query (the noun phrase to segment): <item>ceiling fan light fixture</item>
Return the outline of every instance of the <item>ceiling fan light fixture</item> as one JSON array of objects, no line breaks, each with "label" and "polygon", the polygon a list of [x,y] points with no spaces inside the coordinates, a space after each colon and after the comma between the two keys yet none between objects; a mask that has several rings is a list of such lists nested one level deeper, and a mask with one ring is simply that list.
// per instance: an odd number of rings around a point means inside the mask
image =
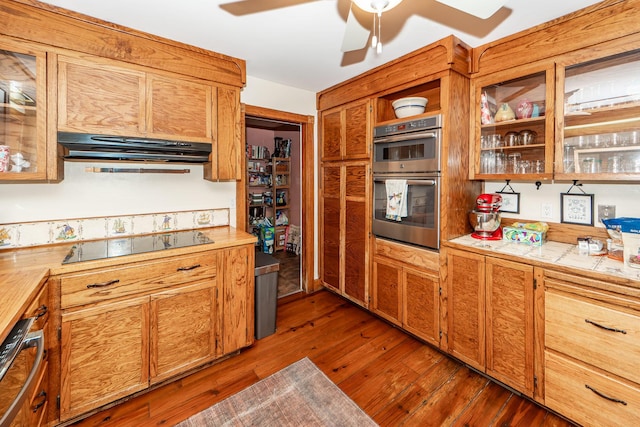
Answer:
[{"label": "ceiling fan light fixture", "polygon": [[376,13],[379,15],[383,12],[385,12],[393,8],[403,1],[401,0],[351,0],[355,5],[364,11],[371,13]]}]

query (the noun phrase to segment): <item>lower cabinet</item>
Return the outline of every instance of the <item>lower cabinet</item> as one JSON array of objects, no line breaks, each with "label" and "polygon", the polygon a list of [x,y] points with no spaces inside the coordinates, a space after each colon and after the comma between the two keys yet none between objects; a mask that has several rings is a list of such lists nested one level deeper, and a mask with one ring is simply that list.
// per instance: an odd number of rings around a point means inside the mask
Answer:
[{"label": "lower cabinet", "polygon": [[640,352],[640,300],[608,290],[614,288],[608,283],[546,269],[544,277],[545,301],[545,371],[545,405],[584,426],[640,426],[640,372],[638,368],[638,356]]},{"label": "lower cabinet", "polygon": [[447,319],[447,330],[446,349],[455,357],[530,397],[534,395],[534,270],[533,266],[454,249],[447,249],[447,289],[446,293]]},{"label": "lower cabinet", "polygon": [[322,191],[320,197],[320,210],[321,250],[320,257],[321,279],[324,286],[333,291],[364,307],[369,306],[369,263],[370,197],[368,192],[370,171],[369,162],[354,161],[352,162],[336,162],[323,164],[321,169]]},{"label": "lower cabinet", "polygon": [[438,253],[407,246],[376,238],[373,263],[373,274],[371,311],[400,326],[407,331],[434,345],[439,346],[440,337],[439,308],[439,257]]},{"label": "lower cabinet", "polygon": [[65,421],[159,383],[251,344],[253,340],[253,270],[253,246],[237,247],[102,269],[59,277],[61,293],[60,420]]}]

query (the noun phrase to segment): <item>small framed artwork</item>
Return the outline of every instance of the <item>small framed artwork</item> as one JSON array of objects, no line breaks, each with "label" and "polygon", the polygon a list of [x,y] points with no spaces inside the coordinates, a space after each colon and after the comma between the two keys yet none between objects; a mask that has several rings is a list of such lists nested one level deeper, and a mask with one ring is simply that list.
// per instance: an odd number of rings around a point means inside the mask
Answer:
[{"label": "small framed artwork", "polygon": [[594,200],[592,194],[581,194],[561,193],[561,222],[564,223],[593,226],[593,216]]},{"label": "small framed artwork", "polygon": [[496,193],[502,197],[502,202],[499,212],[514,213],[518,214],[520,209],[520,193],[510,192],[505,193],[500,192]]}]

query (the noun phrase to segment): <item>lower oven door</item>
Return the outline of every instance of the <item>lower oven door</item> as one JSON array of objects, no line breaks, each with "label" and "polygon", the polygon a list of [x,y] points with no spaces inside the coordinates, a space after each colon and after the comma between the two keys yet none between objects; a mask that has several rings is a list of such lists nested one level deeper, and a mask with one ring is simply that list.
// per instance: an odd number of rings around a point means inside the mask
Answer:
[{"label": "lower oven door", "polygon": [[[374,191],[372,228],[374,235],[391,239],[401,242],[417,245],[433,249],[439,249],[439,216],[440,176],[434,176],[408,177],[404,176],[383,176],[375,175],[374,180]],[[391,215],[389,201],[395,194],[388,194],[388,189],[403,183],[406,180],[403,195],[406,199],[406,211],[399,216]]]},{"label": "lower oven door", "polygon": [[17,426],[32,426],[30,414],[39,408],[31,408],[32,392],[37,383],[41,365],[43,361],[44,351],[44,334],[42,330],[31,332],[18,340],[10,341],[17,334],[11,334],[0,347],[0,427]]}]

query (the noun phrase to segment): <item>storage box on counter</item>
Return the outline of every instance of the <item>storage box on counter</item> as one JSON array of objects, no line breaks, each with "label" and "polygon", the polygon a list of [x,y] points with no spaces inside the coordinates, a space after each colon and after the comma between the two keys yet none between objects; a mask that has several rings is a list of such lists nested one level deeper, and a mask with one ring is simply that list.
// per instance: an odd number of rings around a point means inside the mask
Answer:
[{"label": "storage box on counter", "polygon": [[512,242],[523,243],[534,246],[541,246],[546,240],[546,232],[529,229],[523,227],[505,226],[503,229],[503,240]]},{"label": "storage box on counter", "polygon": [[602,219],[609,234],[612,238],[618,234],[620,234],[622,239],[624,264],[626,266],[640,269],[640,218],[632,218],[625,217],[621,218]]}]

